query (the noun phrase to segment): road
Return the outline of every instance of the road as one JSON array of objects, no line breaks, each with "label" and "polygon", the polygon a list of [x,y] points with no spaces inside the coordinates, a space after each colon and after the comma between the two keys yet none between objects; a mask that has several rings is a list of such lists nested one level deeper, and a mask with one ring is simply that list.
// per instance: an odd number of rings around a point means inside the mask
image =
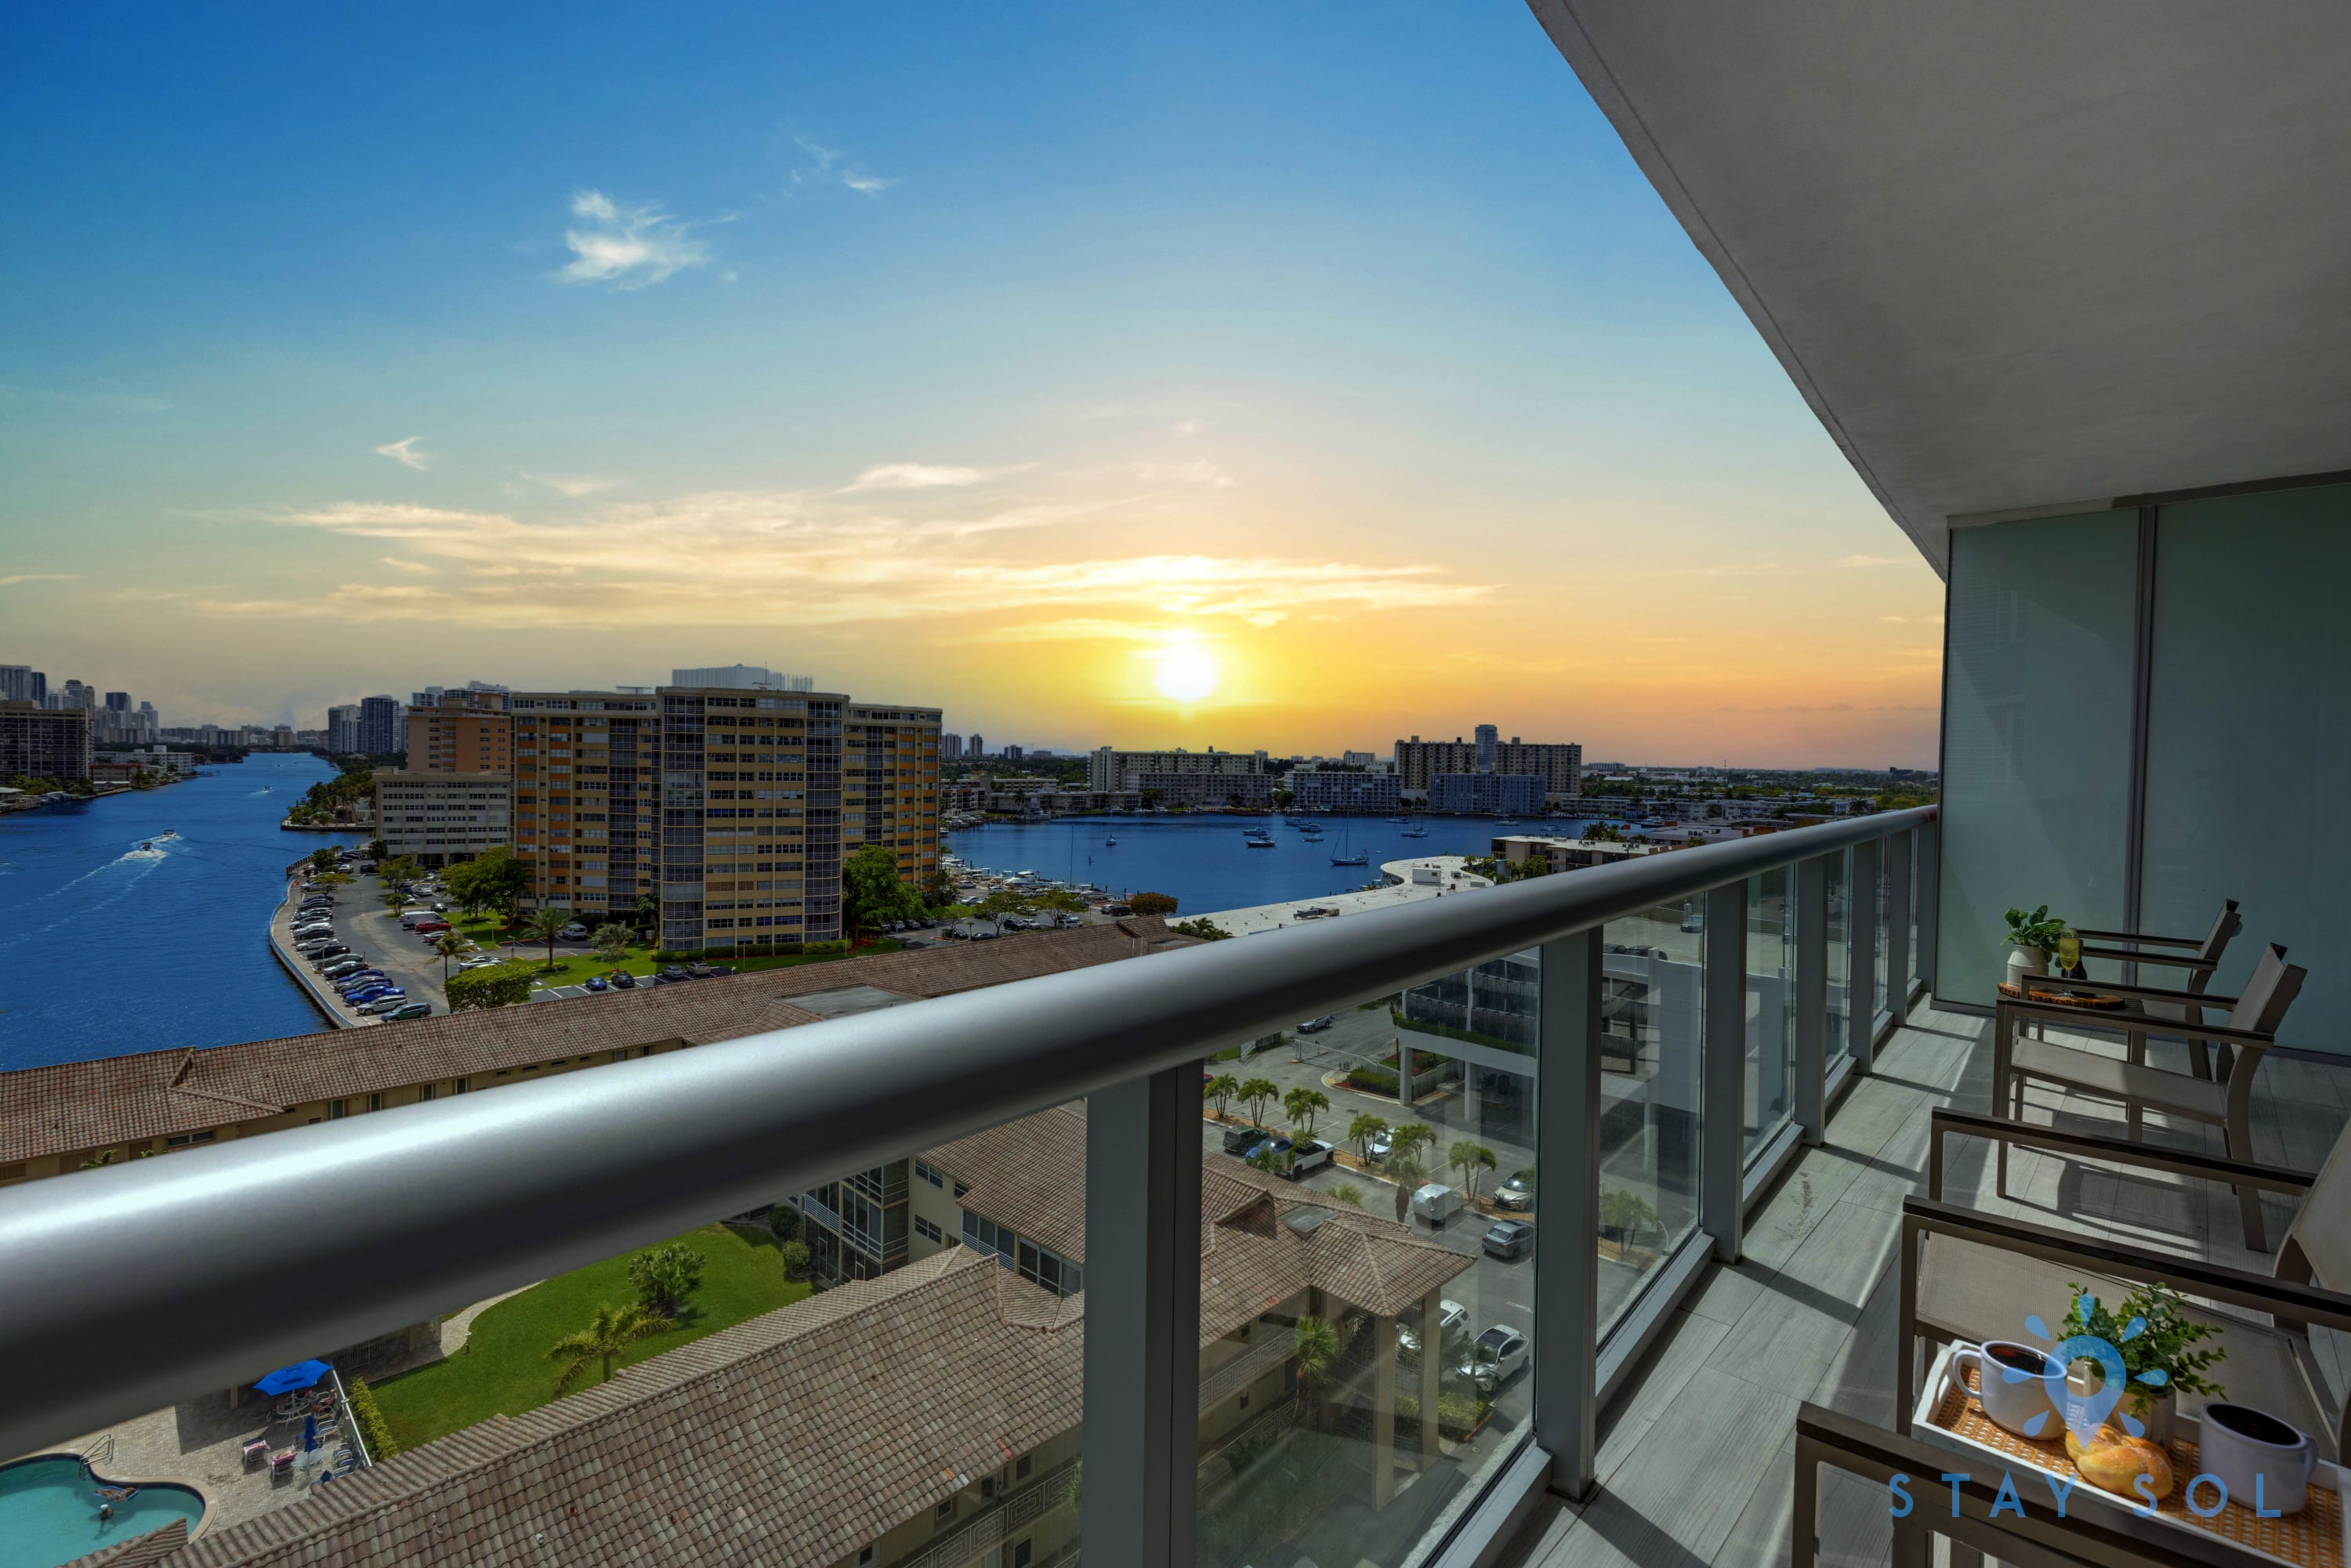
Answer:
[{"label": "road", "polygon": [[[336,938],[402,987],[412,999],[429,1000],[437,1015],[448,1011],[444,984],[444,961],[426,939],[404,929],[385,905],[383,890],[374,876],[354,876],[352,881],[331,890],[337,902],[333,908]],[[516,957],[545,953],[544,943],[495,950]],[[558,956],[584,953],[589,945],[557,943]],[[344,1021],[367,1021],[338,1001],[329,1003]],[[282,910],[278,917],[281,926],[286,917]]]}]

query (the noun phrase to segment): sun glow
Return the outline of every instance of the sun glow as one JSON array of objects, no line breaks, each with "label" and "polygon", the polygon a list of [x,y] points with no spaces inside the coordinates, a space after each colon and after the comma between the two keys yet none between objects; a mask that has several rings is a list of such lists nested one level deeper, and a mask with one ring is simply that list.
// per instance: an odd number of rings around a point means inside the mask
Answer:
[{"label": "sun glow", "polygon": [[1179,704],[1196,704],[1214,693],[1218,682],[1218,668],[1214,659],[1197,647],[1182,646],[1169,649],[1156,655],[1154,683],[1160,694]]}]

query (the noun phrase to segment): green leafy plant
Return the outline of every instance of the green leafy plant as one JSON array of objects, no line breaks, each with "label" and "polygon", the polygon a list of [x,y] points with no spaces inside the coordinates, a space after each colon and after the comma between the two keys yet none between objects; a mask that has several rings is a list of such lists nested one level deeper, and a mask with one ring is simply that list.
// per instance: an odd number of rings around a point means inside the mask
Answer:
[{"label": "green leafy plant", "polygon": [[2046,952],[2053,951],[2066,925],[2063,919],[2051,917],[2046,904],[2029,913],[2012,907],[2006,912],[2007,940],[2017,946],[2035,947]]},{"label": "green leafy plant", "polygon": [[609,1303],[598,1306],[588,1327],[559,1339],[547,1352],[548,1358],[563,1364],[554,1387],[559,1394],[567,1390],[589,1367],[601,1362],[602,1381],[610,1382],[615,1360],[634,1342],[669,1330],[675,1325],[670,1319],[650,1312],[639,1302],[619,1307]]},{"label": "green leafy plant", "polygon": [[789,1239],[783,1242],[778,1249],[778,1255],[786,1278],[794,1281],[803,1281],[808,1278],[811,1263],[810,1250],[806,1243],[797,1239]]},{"label": "green leafy plant", "polygon": [[[2200,1375],[2227,1356],[2225,1346],[2192,1347],[2219,1332],[2214,1325],[2192,1316],[2180,1294],[2161,1283],[2137,1284],[2125,1296],[2117,1308],[2110,1311],[2081,1283],[2068,1281],[2074,1297],[2070,1312],[2056,1332],[2059,1341],[2086,1333],[2105,1340],[2117,1350],[2129,1380],[2129,1413],[2140,1418],[2165,1392],[2180,1391],[2212,1398],[2224,1397],[2224,1388]],[[2153,1382],[2140,1381],[2147,1374],[2156,1375]]]},{"label": "green leafy plant", "polygon": [[1218,941],[1229,938],[1232,934],[1205,917],[1196,917],[1171,923],[1168,927],[1171,932],[1206,941]]},{"label": "green leafy plant", "polygon": [[653,1314],[670,1319],[679,1316],[701,1283],[705,1262],[701,1254],[682,1243],[672,1242],[630,1258],[627,1271],[643,1306]]},{"label": "green leafy plant", "polygon": [[371,1389],[363,1378],[353,1375],[345,1390],[351,1419],[357,1427],[370,1459],[379,1463],[396,1455],[400,1449]]},{"label": "green leafy plant", "polygon": [[1280,1098],[1280,1091],[1278,1085],[1269,1079],[1255,1077],[1242,1082],[1238,1089],[1238,1097],[1249,1107],[1252,1124],[1263,1127],[1265,1105]]}]

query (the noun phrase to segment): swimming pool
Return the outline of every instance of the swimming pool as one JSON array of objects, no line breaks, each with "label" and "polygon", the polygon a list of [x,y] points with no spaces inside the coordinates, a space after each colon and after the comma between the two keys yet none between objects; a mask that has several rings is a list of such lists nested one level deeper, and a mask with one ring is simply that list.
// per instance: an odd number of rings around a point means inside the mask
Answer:
[{"label": "swimming pool", "polygon": [[0,1466],[0,1568],[50,1568],[184,1519],[193,1532],[205,1511],[201,1495],[190,1488],[170,1484],[135,1483],[136,1497],[113,1505],[111,1518],[100,1520],[96,1487],[114,1482],[94,1480],[78,1457],[52,1454]]}]

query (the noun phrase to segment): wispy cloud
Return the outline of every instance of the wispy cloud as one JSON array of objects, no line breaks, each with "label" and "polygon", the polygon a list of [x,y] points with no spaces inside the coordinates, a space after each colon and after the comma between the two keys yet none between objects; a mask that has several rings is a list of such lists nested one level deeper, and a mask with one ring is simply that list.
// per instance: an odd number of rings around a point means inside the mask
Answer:
[{"label": "wispy cloud", "polygon": [[79,574],[41,573],[21,573],[0,576],[0,588],[37,582],[72,580],[77,580]]},{"label": "wispy cloud", "polygon": [[985,471],[977,467],[902,463],[872,466],[862,471],[842,493],[879,490],[898,490],[967,486],[977,483],[986,476]]},{"label": "wispy cloud", "polygon": [[413,470],[423,471],[428,468],[432,460],[431,455],[416,450],[416,444],[423,438],[420,436],[412,436],[399,441],[378,446],[373,449],[377,455],[388,457]]},{"label": "wispy cloud", "polygon": [[402,571],[416,574],[432,574],[437,570],[430,564],[404,559],[394,557],[387,556],[380,559],[381,564]]},{"label": "wispy cloud", "polygon": [[584,190],[575,194],[570,210],[581,225],[567,230],[564,237],[575,258],[553,276],[566,283],[608,283],[617,289],[635,289],[663,281],[683,269],[705,266],[711,258],[707,246],[691,235],[691,225],[652,205],[623,209],[599,190]]},{"label": "wispy cloud", "polygon": [[873,196],[900,183],[898,178],[873,174],[847,152],[823,145],[806,134],[794,134],[791,140],[810,162],[791,171],[790,179],[795,185],[838,184],[863,195]]},{"label": "wispy cloud", "polygon": [[525,472],[523,477],[562,496],[580,499],[614,487],[621,482],[616,479],[596,476],[569,476],[536,475]]}]

